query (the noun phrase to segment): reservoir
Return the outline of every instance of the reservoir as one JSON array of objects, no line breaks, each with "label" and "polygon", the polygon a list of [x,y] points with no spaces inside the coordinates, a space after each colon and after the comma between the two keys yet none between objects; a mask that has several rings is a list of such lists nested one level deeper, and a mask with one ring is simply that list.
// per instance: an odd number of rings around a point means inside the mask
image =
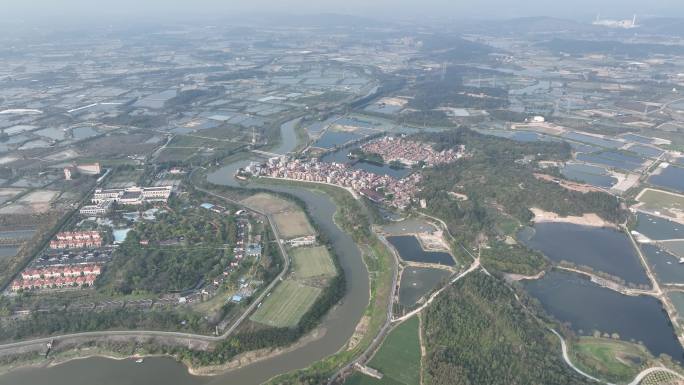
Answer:
[{"label": "reservoir", "polygon": [[403,235],[401,236],[391,236],[387,237],[388,242],[396,249],[402,259],[406,261],[436,264],[451,266],[455,265],[453,257],[449,253],[441,251],[437,252],[424,250],[416,237],[411,235]]},{"label": "reservoir", "polygon": [[567,261],[577,265],[587,266],[595,270],[619,277],[627,282],[642,285],[651,285],[645,273],[638,256],[627,235],[614,229],[593,227],[564,223],[549,223],[537,223],[531,232],[529,228],[521,231],[518,236],[521,242],[530,248],[540,251],[555,262]]},{"label": "reservoir", "polygon": [[594,330],[609,333],[618,333],[621,339],[627,341],[640,341],[656,356],[665,353],[682,363],[684,352],[678,342],[671,325],[658,300],[646,296],[630,297],[601,287],[580,276],[563,272],[552,271],[541,279],[525,283],[524,287],[531,295],[539,300],[546,311],[561,322],[568,322],[575,331],[583,335],[591,335]]}]

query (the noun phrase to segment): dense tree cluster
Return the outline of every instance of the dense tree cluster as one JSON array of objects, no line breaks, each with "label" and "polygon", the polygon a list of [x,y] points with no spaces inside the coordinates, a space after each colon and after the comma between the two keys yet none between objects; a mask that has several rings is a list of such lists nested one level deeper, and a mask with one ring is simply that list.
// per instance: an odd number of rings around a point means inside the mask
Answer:
[{"label": "dense tree cluster", "polygon": [[172,207],[155,221],[142,221],[137,224],[117,250],[114,260],[108,265],[103,274],[96,282],[97,288],[125,294],[137,291],[160,293],[185,290],[193,287],[204,278],[217,275],[233,260],[229,245],[235,245],[236,230],[234,218],[195,207]]},{"label": "dense tree cluster", "polygon": [[441,385],[469,385],[473,384],[502,385],[527,385],[531,384],[548,385],[564,385],[585,384],[586,380],[575,373],[563,362],[560,352],[560,345],[556,337],[517,303],[513,293],[499,280],[481,273],[473,273],[446,290],[426,311],[423,324],[427,355],[424,362],[426,384]]},{"label": "dense tree cluster", "polygon": [[[589,212],[595,212],[606,220],[617,221],[624,219],[625,215],[616,199],[608,194],[595,192],[583,193],[566,189],[555,183],[538,179],[534,175],[535,169],[537,160],[567,160],[571,154],[568,144],[543,142],[523,143],[482,135],[466,129],[460,129],[453,132],[434,134],[425,134],[421,137],[436,143],[437,149],[451,148],[463,143],[471,156],[456,163],[425,170],[424,187],[421,194],[428,202],[428,211],[444,219],[464,241],[471,241],[480,233],[496,236],[497,220],[503,216],[509,216],[523,223],[533,218],[529,208],[536,207],[563,215],[577,215]],[[466,201],[457,200],[449,192],[467,195]]]},{"label": "dense tree cluster", "polygon": [[20,321],[7,323],[0,330],[0,341],[19,340],[32,337],[81,332],[112,330],[133,330],[137,329],[150,330],[189,331],[203,333],[211,333],[214,327],[203,315],[186,309],[171,310],[167,309],[151,310],[120,308],[97,311],[90,310],[76,311],[34,312],[27,318]]}]

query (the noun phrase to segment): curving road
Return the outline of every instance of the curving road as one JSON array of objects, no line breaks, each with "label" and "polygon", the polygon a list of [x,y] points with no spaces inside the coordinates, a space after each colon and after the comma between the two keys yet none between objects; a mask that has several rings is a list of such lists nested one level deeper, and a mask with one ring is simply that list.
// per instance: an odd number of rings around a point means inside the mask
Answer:
[{"label": "curving road", "polygon": [[[290,258],[281,240],[277,226],[271,216],[259,210],[229,198],[195,186],[197,190],[207,194],[253,211],[267,218],[284,259],[284,264],[283,269],[279,274],[232,324],[223,334],[216,336],[189,333],[148,330],[136,330],[102,331],[74,333],[53,336],[33,339],[10,343],[0,345],[0,351],[4,351],[9,350],[37,345],[44,345],[55,340],[60,341],[76,339],[103,338],[114,336],[135,338],[146,337],[158,337],[197,341],[204,342],[215,342],[223,340],[230,336],[272,290],[282,279],[289,269],[290,262]],[[191,177],[195,170],[191,173]]]}]

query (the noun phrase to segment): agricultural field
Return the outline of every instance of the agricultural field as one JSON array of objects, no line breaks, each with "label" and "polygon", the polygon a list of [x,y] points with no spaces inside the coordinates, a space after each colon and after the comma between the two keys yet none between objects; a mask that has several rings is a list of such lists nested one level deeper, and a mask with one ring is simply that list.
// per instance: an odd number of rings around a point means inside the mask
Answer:
[{"label": "agricultural field", "polygon": [[133,186],[137,184],[140,180],[144,173],[144,169],[130,166],[132,167],[122,167],[118,168],[112,172],[110,176],[107,177],[106,182],[104,188],[125,188]]},{"label": "agricultural field", "polygon": [[384,377],[380,380],[358,373],[354,374],[345,384],[350,385],[378,385],[382,384],[389,385],[416,385],[420,384],[421,362],[421,352],[418,332],[419,322],[418,317],[413,317],[394,329],[387,337],[378,351],[367,366],[380,371]]},{"label": "agricultural field", "polygon": [[0,210],[0,214],[37,214],[49,212],[51,202],[59,195],[59,191],[45,190],[38,190],[29,193],[8,206],[4,207]]},{"label": "agricultural field", "polygon": [[644,363],[649,360],[649,355],[645,348],[636,344],[606,338],[584,337],[580,337],[578,342],[573,344],[571,353],[573,362],[586,371],[597,376],[613,382],[627,382],[634,378],[640,371]]},{"label": "agricultural field", "polygon": [[167,147],[161,151],[158,155],[156,160],[159,162],[187,161],[189,159],[198,151],[198,148],[190,147],[185,148],[175,147]]},{"label": "agricultural field", "polygon": [[650,374],[643,378],[639,385],[671,385],[681,383],[681,380],[675,375],[670,373],[664,372],[655,372]]},{"label": "agricultural field", "polygon": [[274,327],[292,327],[296,326],[301,318],[309,309],[321,292],[321,289],[304,285],[296,281],[288,279],[280,283],[268,298],[267,297],[258,309],[250,318],[252,321],[268,325]]},{"label": "agricultural field", "polygon": [[24,190],[19,188],[1,188],[0,191],[0,204],[1,204],[11,199],[21,193],[25,191]]},{"label": "agricultural field", "polygon": [[337,273],[336,268],[333,262],[330,254],[326,247],[322,246],[316,247],[295,248],[292,253],[295,274],[298,278],[327,277],[334,277]]},{"label": "agricultural field", "polygon": [[288,239],[310,235],[314,235],[315,232],[308,219],[305,213],[301,211],[290,211],[286,212],[278,213],[273,216],[275,223],[282,237]]}]

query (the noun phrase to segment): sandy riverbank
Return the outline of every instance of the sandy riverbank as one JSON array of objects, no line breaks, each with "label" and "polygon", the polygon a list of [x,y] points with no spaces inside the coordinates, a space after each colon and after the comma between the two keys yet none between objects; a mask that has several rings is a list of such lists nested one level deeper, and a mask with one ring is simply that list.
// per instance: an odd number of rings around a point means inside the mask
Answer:
[{"label": "sandy riverbank", "polygon": [[595,213],[586,213],[581,216],[567,216],[563,217],[556,213],[547,211],[534,207],[529,209],[534,215],[533,222],[536,223],[552,222],[559,223],[568,223],[586,226],[599,227],[604,227],[617,228],[616,225],[603,219]]}]

